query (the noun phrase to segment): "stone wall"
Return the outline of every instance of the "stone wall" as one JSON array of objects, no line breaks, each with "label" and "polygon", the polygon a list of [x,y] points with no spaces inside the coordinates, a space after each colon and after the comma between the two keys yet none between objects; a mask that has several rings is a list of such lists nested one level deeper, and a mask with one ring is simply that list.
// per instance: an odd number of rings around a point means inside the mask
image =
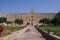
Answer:
[{"label": "stone wall", "polygon": [[50,18],[51,19],[55,17],[56,13],[32,13],[34,14],[30,13],[8,13],[4,14],[0,14],[0,17],[6,17],[7,19],[7,21],[11,21],[14,22],[14,20],[18,18],[18,19],[22,18],[24,23],[24,25],[28,23],[27,22],[31,23],[32,19],[31,16],[33,16],[33,22],[34,24],[38,24],[40,19],[45,18]]}]

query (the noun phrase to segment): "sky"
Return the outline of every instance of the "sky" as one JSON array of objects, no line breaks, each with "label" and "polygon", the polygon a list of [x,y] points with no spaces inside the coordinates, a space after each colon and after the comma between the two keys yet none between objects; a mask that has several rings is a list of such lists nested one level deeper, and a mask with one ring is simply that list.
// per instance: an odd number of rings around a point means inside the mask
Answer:
[{"label": "sky", "polygon": [[32,8],[35,9],[35,12],[40,13],[52,13],[59,12],[60,8],[60,0],[0,0],[0,13],[25,13],[30,12],[28,11]]}]

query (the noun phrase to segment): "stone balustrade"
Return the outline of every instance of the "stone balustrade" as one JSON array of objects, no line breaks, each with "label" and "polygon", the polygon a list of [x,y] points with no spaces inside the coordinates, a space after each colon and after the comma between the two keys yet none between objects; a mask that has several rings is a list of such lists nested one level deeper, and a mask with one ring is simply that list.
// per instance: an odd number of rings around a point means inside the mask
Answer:
[{"label": "stone balustrade", "polygon": [[15,36],[19,35],[17,34],[22,34],[24,31],[25,33],[25,31],[28,27],[25,28],[18,31],[14,32],[11,34],[7,36],[1,37],[0,40],[13,40]]},{"label": "stone balustrade", "polygon": [[36,27],[39,32],[47,39],[45,40],[60,40],[60,37],[57,36],[49,33],[37,27]]}]

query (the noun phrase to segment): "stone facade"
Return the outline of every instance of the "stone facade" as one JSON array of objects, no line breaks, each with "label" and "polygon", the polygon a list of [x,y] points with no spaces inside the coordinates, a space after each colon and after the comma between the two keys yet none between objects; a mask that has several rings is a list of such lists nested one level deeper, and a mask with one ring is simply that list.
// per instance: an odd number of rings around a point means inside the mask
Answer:
[{"label": "stone facade", "polygon": [[1,12],[0,17],[6,17],[7,19],[7,21],[11,21],[14,22],[14,20],[18,18],[19,19],[23,19],[25,25],[28,21],[29,23],[33,22],[34,24],[38,24],[40,19],[44,18],[48,18],[52,19],[56,14],[57,13],[34,13],[34,10],[32,8],[29,13],[6,13],[2,14]]}]

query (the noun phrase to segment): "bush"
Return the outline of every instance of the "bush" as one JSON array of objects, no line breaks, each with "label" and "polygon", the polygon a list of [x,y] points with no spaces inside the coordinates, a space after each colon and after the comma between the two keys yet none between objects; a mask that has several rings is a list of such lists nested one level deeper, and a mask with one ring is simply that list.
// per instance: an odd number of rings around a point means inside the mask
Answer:
[{"label": "bush", "polygon": [[23,20],[21,19],[16,19],[15,22],[16,23],[21,25],[22,23],[23,25]]}]

